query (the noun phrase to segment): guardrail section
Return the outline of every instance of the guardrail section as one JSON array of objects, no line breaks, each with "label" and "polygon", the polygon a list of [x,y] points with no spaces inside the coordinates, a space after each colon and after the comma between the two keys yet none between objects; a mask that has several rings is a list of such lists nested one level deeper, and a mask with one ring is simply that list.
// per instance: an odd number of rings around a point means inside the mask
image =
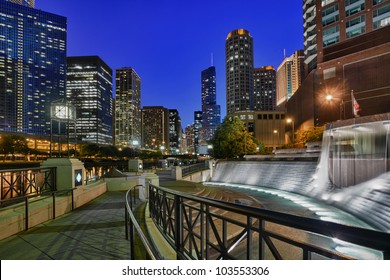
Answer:
[{"label": "guardrail section", "polygon": [[305,259],[390,259],[390,234],[362,228],[352,227],[334,223],[277,212],[185,194],[160,187],[149,185],[149,206],[151,217],[157,227],[177,253],[177,259]]},{"label": "guardrail section", "polygon": [[36,168],[16,169],[4,170],[0,171],[0,184],[1,200],[11,199],[19,197],[23,197],[27,195],[34,195],[39,194],[46,191],[51,192],[56,191],[56,170],[55,166],[50,168]]}]

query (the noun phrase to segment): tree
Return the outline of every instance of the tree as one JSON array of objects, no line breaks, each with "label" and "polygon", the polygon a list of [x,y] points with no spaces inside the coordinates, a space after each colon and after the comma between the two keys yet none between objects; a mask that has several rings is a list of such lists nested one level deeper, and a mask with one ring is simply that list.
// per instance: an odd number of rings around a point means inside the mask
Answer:
[{"label": "tree", "polygon": [[80,155],[83,156],[87,156],[85,157],[92,156],[96,156],[99,152],[99,147],[98,145],[94,143],[89,143],[91,144],[82,144],[80,147]]},{"label": "tree", "polygon": [[12,154],[12,158],[14,159],[14,157],[15,153],[19,153],[25,155],[27,155],[29,151],[27,140],[22,136],[18,135],[2,135],[0,141],[0,152],[5,155],[4,156],[4,162],[7,154]]},{"label": "tree", "polygon": [[301,146],[302,147],[308,142],[321,142],[324,129],[324,126],[315,126],[305,130],[298,130],[296,133],[296,139],[295,139],[297,146]]},{"label": "tree", "polygon": [[240,157],[246,154],[252,154],[256,153],[257,149],[257,140],[253,137],[252,133],[248,132],[244,123],[237,117],[233,117],[229,116],[224,119],[222,123],[217,129],[211,142],[213,146],[212,154],[216,158],[233,158]]}]

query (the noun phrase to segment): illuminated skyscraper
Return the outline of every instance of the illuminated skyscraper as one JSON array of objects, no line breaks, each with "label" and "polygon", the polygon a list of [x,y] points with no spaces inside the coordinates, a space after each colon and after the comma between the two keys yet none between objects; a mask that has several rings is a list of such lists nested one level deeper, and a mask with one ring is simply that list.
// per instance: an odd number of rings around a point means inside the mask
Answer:
[{"label": "illuminated skyscraper", "polygon": [[106,145],[112,145],[113,136],[112,129],[113,98],[112,95],[112,70],[106,63],[97,56],[82,56],[78,57],[67,57],[67,99],[76,107],[77,127],[77,136],[80,141]]},{"label": "illuminated skyscraper", "polygon": [[66,69],[66,33],[67,27],[66,18],[22,5],[15,4],[4,0],[0,0],[0,131],[13,132],[41,135],[50,135],[50,114],[49,110],[51,101],[65,97]]},{"label": "illuminated skyscraper", "polygon": [[142,110],[142,137],[143,147],[149,149],[162,150],[163,153],[167,147],[169,143],[169,110],[161,106],[144,106]]},{"label": "illuminated skyscraper", "polygon": [[204,135],[204,140],[206,141],[210,140],[213,136],[218,124],[220,124],[221,120],[220,115],[220,106],[216,104],[216,71],[214,66],[207,68],[201,72],[202,96],[202,124]]},{"label": "illuminated skyscraper", "polygon": [[139,147],[141,143],[141,79],[133,68],[122,68],[116,70],[116,89],[115,112],[115,145],[119,147]]},{"label": "illuminated skyscraper", "polygon": [[26,6],[32,8],[36,7],[35,6],[35,0],[5,0],[7,1],[15,3],[21,5]]},{"label": "illuminated skyscraper", "polygon": [[228,115],[238,111],[253,110],[253,70],[254,66],[253,44],[253,40],[249,32],[243,29],[239,29],[233,31],[228,34],[225,45],[226,61],[226,109]]},{"label": "illuminated skyscraper", "polygon": [[277,70],[276,78],[277,80],[277,102],[276,102],[278,106],[286,102],[297,90],[300,86],[304,77],[305,73],[304,62],[304,53],[301,49],[293,53],[290,57],[286,57],[280,65]]},{"label": "illuminated skyscraper", "polygon": [[272,111],[276,109],[276,72],[273,66],[267,66],[263,67],[254,69],[254,79],[253,77],[254,83],[254,111]]},{"label": "illuminated skyscraper", "polygon": [[181,122],[181,118],[180,118],[178,110],[174,109],[169,109],[169,145],[170,153],[173,154],[177,153],[181,148],[182,129]]}]

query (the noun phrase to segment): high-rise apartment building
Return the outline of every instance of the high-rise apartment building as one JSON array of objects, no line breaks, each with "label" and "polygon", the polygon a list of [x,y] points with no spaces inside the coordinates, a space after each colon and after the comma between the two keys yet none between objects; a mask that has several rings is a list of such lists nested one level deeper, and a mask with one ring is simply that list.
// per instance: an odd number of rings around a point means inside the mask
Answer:
[{"label": "high-rise apartment building", "polygon": [[264,66],[266,67],[254,68],[253,72],[254,90],[254,111],[272,111],[276,109],[276,72],[273,66]]},{"label": "high-rise apartment building", "polygon": [[199,146],[202,141],[203,143],[203,134],[202,119],[203,121],[202,111],[195,111],[194,114],[194,145],[195,153],[198,153],[199,151]]},{"label": "high-rise apartment building", "polygon": [[183,139],[185,142],[184,146],[186,147],[186,153],[195,153],[195,149],[194,138],[195,140],[194,133],[194,124],[190,125],[188,125],[185,129],[185,138]]},{"label": "high-rise apartment building", "polygon": [[181,149],[182,130],[181,119],[178,110],[174,109],[169,109],[169,144],[170,154],[174,154],[178,153]]},{"label": "high-rise apartment building", "polygon": [[82,56],[78,57],[67,57],[67,98],[76,108],[76,131],[78,140],[84,142],[107,145],[112,145],[113,139],[112,123],[113,115],[112,75],[112,70],[102,59],[97,56]]},{"label": "high-rise apartment building", "polygon": [[67,22],[65,17],[60,16],[2,0],[0,0],[0,131],[9,132],[15,132],[39,135],[50,135],[50,102],[66,97],[66,44]]},{"label": "high-rise apartment building", "polygon": [[277,90],[277,102],[276,102],[278,106],[286,102],[296,91],[300,86],[305,75],[304,58],[304,54],[303,50],[299,50],[289,57],[286,57],[280,65],[277,70],[276,78]]},{"label": "high-rise apartment building", "polygon": [[216,71],[214,65],[201,72],[201,80],[202,102],[202,125],[204,133],[204,140],[207,141],[212,138],[217,127],[221,123],[220,110],[220,106],[216,102]]},{"label": "high-rise apartment building", "polygon": [[142,110],[142,147],[149,149],[162,150],[164,153],[169,143],[169,110],[161,106],[144,106]]},{"label": "high-rise apartment building", "polygon": [[316,68],[317,62],[317,22],[316,13],[317,15],[316,7],[316,3],[319,0],[303,0],[303,6],[304,14],[303,12],[304,26],[304,52],[305,60],[304,60],[306,68],[306,74],[312,70]]},{"label": "high-rise apartment building", "polygon": [[[323,124],[338,120],[385,113],[389,112],[390,104],[389,84],[390,60],[390,0],[319,0],[315,1],[304,1],[305,36],[309,34],[306,29],[308,21],[312,26],[310,31],[316,31],[314,48],[305,43],[306,64],[312,56],[312,66],[300,88],[290,99],[287,103],[287,117],[293,117],[296,129]],[[360,110],[357,114],[353,108],[354,100],[358,102]],[[314,37],[310,34],[310,41]],[[308,52],[313,53],[307,57]]]},{"label": "high-rise apartment building", "polygon": [[324,49],[330,46],[347,41],[353,38],[366,34],[384,27],[390,25],[390,6],[389,0],[306,0],[303,3],[304,14],[305,62],[308,66],[309,72],[316,67],[317,63],[324,62]]},{"label": "high-rise apartment building", "polygon": [[228,34],[225,45],[226,61],[226,109],[228,115],[238,111],[253,110],[253,72],[254,64],[253,43],[253,39],[248,31],[243,29],[237,29]]},{"label": "high-rise apartment building", "polygon": [[141,144],[141,120],[142,116],[141,111],[141,80],[139,76],[133,68],[122,68],[116,70],[116,89],[115,112],[115,145],[119,147],[139,147]]},{"label": "high-rise apartment building", "polygon": [[7,1],[15,3],[21,5],[26,6],[32,8],[36,7],[35,6],[35,0],[5,0]]}]

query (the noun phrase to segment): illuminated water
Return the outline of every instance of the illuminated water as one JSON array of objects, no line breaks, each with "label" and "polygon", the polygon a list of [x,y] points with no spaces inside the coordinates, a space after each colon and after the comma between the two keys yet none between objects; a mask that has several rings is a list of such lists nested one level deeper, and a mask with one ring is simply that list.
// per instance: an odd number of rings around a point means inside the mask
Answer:
[{"label": "illuminated water", "polygon": [[[276,196],[287,196],[291,202],[293,196],[300,195],[306,199],[299,198],[312,209],[319,208],[318,213],[321,219],[335,222],[344,223],[350,219],[342,215],[335,217],[334,213],[346,212],[377,229],[390,232],[390,165],[389,156],[390,152],[389,141],[390,121],[381,121],[328,129],[324,132],[321,157],[318,163],[294,161],[290,162],[219,162],[210,183],[240,186],[242,190],[250,190],[256,192],[263,192]],[[323,205],[333,207],[329,210],[322,210]],[[310,199],[310,204],[305,200]],[[319,202],[322,206],[318,207]]]}]

